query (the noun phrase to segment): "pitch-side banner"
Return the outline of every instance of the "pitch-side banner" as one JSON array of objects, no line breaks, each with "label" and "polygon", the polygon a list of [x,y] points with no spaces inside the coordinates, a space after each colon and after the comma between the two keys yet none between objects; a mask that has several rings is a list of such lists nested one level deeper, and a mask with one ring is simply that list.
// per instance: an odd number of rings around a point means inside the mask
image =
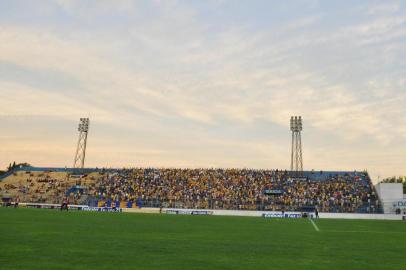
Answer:
[{"label": "pitch-side banner", "polygon": [[82,211],[86,211],[101,212],[122,212],[122,209],[120,208],[103,207],[102,207],[85,207],[81,208]]},{"label": "pitch-side banner", "polygon": [[264,218],[302,218],[302,214],[296,213],[283,213],[285,214],[279,213],[265,213],[261,216]]},{"label": "pitch-side banner", "polygon": [[174,210],[170,209],[165,211],[166,214],[170,214],[187,215],[213,215],[213,211],[199,210]]},{"label": "pitch-side banner", "polygon": [[402,208],[402,209],[406,208],[406,200],[399,200],[401,201],[397,201],[393,203],[393,207],[396,208]]}]

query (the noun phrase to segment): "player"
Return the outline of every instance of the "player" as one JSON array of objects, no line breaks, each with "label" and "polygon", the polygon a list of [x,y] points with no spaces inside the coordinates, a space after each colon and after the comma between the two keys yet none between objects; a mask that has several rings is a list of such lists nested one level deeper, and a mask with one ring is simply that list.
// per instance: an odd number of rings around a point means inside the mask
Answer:
[{"label": "player", "polygon": [[317,220],[319,218],[319,214],[318,207],[315,207],[315,216]]},{"label": "player", "polygon": [[69,201],[67,197],[64,197],[63,201],[62,202],[60,210],[62,211],[62,210],[66,209],[66,211],[68,211],[68,207]]},{"label": "player", "polygon": [[116,204],[113,200],[111,203],[111,207],[114,212],[116,209]]},{"label": "player", "polygon": [[20,200],[18,195],[15,200],[14,207],[14,208],[18,208]]}]

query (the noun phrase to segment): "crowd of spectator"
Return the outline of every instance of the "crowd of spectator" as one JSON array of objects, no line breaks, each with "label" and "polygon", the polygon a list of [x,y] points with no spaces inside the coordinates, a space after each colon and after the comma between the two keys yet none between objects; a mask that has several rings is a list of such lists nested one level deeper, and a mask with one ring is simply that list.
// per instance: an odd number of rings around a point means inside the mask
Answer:
[{"label": "crowd of spectator", "polygon": [[38,203],[58,203],[64,197],[66,189],[71,185],[65,181],[60,181],[62,179],[54,178],[46,173],[35,174],[28,172],[27,173],[21,172],[19,180],[12,183],[6,183],[0,187],[0,192],[11,195],[18,196],[23,202]]},{"label": "crowd of spectator", "polygon": [[278,170],[228,169],[167,169],[140,168],[136,169],[124,169],[106,173],[90,186],[88,192],[90,196],[98,200],[111,201],[142,201],[144,206],[161,207],[223,209],[252,210],[301,211],[305,208],[317,207],[321,212],[376,212],[379,208],[379,202],[370,179],[367,173],[357,172],[330,174],[319,177],[323,172],[317,172],[318,178],[314,177],[310,174],[301,178],[293,178],[289,172]]},{"label": "crowd of spectator", "polygon": [[[225,169],[174,169],[137,168],[133,169],[112,170],[96,173],[90,177],[71,179],[67,176],[63,179],[52,178],[52,174],[44,173],[40,174],[24,173],[20,180],[0,185],[0,192],[18,195],[23,202],[52,203],[59,203],[67,194],[71,203],[84,203],[84,197],[92,201],[141,203],[143,206],[185,208],[251,210],[300,211],[317,207],[320,212],[376,212],[380,208],[378,199],[368,174],[363,172],[331,173],[322,172],[308,173],[301,177],[292,177],[291,173],[283,170]],[[71,189],[77,180],[82,182],[79,189]]]}]

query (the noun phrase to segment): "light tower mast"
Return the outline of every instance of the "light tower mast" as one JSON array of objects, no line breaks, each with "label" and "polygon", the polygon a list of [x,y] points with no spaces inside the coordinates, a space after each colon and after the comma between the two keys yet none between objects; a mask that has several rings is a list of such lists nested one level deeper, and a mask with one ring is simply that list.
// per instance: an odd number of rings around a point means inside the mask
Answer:
[{"label": "light tower mast", "polygon": [[83,169],[84,167],[85,157],[86,151],[87,137],[89,129],[89,118],[80,118],[79,127],[78,125],[79,136],[76,150],[73,168]]},{"label": "light tower mast", "polygon": [[303,164],[302,151],[301,136],[301,132],[303,128],[302,124],[302,120],[301,116],[292,116],[290,120],[290,129],[292,132],[292,137],[291,160],[291,173],[296,177],[303,176]]}]

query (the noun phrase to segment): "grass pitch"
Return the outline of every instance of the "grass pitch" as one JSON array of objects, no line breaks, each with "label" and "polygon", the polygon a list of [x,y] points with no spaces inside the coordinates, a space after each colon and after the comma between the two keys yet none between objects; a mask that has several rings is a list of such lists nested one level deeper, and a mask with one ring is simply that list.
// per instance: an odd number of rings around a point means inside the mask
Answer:
[{"label": "grass pitch", "polygon": [[102,213],[72,211],[68,212],[38,209],[10,209],[0,208],[0,269],[156,269],[324,269],[406,269],[406,223],[398,221],[338,220],[315,220],[319,232],[308,219],[268,219],[247,217],[195,216],[184,216],[148,214]]}]

